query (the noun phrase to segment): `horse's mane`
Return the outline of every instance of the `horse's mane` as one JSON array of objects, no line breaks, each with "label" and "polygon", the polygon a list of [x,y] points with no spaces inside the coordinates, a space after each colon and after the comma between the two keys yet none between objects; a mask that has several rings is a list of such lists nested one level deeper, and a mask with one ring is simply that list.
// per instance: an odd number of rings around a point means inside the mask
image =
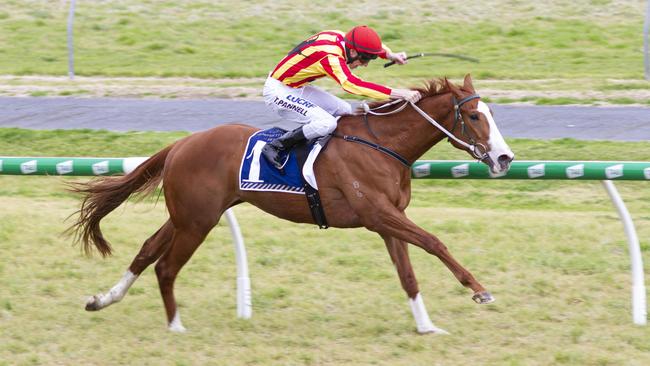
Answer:
[{"label": "horse's mane", "polygon": [[[439,95],[447,93],[451,91],[446,78],[439,78],[430,80],[422,87],[416,87],[410,89],[419,91],[422,95],[422,98],[425,98]],[[378,108],[393,101],[382,101],[372,102],[368,104],[370,109]],[[399,105],[396,105],[385,108],[382,112],[387,112],[395,108],[399,107]],[[363,105],[357,109],[357,113],[364,113]]]}]

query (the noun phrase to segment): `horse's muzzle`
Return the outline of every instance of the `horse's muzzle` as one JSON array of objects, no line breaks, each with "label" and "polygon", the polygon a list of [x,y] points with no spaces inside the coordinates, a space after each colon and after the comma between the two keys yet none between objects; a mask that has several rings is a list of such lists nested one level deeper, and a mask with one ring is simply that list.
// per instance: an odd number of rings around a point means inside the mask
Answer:
[{"label": "horse's muzzle", "polygon": [[514,155],[510,156],[506,154],[503,154],[498,157],[497,162],[499,167],[502,171],[506,171],[509,170],[511,162],[514,160]]},{"label": "horse's muzzle", "polygon": [[502,174],[508,171],[510,167],[510,165],[514,158],[514,155],[502,154],[498,156],[496,163],[489,155],[485,157],[482,161],[489,167],[491,174],[495,175]]}]

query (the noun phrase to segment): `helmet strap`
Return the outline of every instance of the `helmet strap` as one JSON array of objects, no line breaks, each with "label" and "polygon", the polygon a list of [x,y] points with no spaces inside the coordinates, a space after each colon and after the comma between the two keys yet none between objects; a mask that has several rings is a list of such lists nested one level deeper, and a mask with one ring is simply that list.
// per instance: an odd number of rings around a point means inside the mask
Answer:
[{"label": "helmet strap", "polygon": [[345,48],[345,55],[347,60],[344,62],[348,65],[361,58],[359,51],[357,51],[357,57],[352,57],[351,53],[350,52],[351,49],[346,45]]},{"label": "helmet strap", "polygon": [[346,64],[351,64],[357,60],[359,59],[359,54],[357,50],[357,56],[353,58],[351,55],[351,50],[346,44],[345,48],[346,56],[346,60],[347,58]]}]

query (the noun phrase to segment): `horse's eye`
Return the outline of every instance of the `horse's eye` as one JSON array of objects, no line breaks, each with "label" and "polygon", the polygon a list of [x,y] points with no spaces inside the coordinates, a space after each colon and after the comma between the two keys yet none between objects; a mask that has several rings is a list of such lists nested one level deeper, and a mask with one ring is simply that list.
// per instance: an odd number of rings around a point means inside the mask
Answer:
[{"label": "horse's eye", "polygon": [[472,114],[471,113],[470,118],[472,121],[476,121],[480,119],[479,118],[478,114]]}]

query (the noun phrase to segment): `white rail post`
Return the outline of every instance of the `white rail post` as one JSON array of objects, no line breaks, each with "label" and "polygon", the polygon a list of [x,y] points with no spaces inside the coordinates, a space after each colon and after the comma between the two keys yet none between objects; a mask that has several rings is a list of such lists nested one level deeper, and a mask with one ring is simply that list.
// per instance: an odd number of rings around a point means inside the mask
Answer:
[{"label": "white rail post", "polygon": [[631,261],[632,283],[632,310],[633,322],[638,325],[645,325],[647,322],[646,291],[644,283],[644,275],[642,257],[638,237],[630,215],[612,180],[604,180],[602,182],[619,214],[619,218],[623,223],[628,242]]},{"label": "white rail post", "polygon": [[650,20],[650,0],[648,0],[647,5],[645,22],[644,23],[644,49],[643,47],[644,55],[644,59],[645,79],[650,81],[650,48],[649,44]]},{"label": "white rail post", "polygon": [[73,37],[73,28],[75,8],[75,0],[71,0],[70,3],[67,26],[67,34],[68,56],[68,72],[70,80],[74,80],[74,60]]},{"label": "white rail post", "polygon": [[225,211],[226,220],[227,218],[234,242],[235,252],[237,267],[237,317],[245,319],[250,319],[252,316],[252,298],[250,280],[248,268],[246,251],[242,235],[236,218],[231,208]]}]

